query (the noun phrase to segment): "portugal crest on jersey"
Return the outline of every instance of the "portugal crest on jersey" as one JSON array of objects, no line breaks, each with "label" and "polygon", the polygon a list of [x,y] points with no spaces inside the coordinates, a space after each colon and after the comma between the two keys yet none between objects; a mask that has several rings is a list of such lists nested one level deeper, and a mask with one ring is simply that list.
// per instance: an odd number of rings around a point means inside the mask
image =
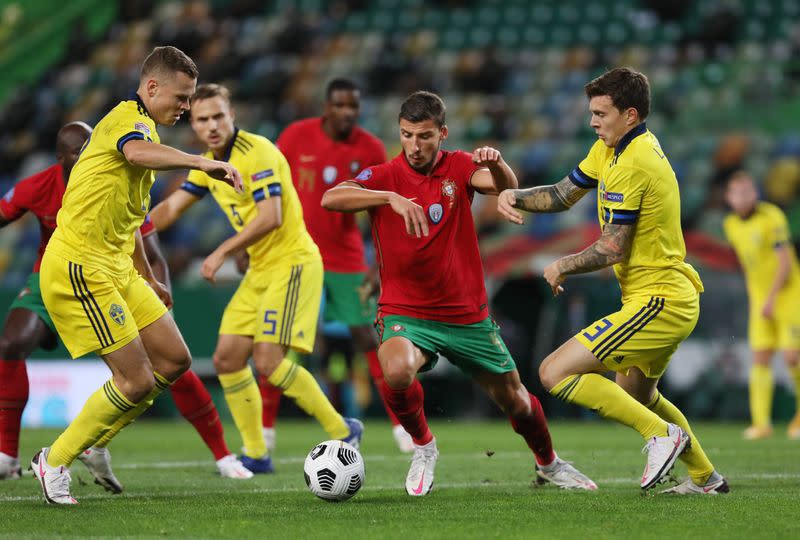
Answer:
[{"label": "portugal crest on jersey", "polygon": [[125,316],[124,309],[120,305],[113,303],[109,310],[109,314],[113,321],[122,326],[124,325],[125,321]]},{"label": "portugal crest on jersey", "polygon": [[449,179],[447,179],[442,182],[442,195],[448,198],[448,204],[449,208],[452,208],[455,202],[456,188],[455,182]]}]

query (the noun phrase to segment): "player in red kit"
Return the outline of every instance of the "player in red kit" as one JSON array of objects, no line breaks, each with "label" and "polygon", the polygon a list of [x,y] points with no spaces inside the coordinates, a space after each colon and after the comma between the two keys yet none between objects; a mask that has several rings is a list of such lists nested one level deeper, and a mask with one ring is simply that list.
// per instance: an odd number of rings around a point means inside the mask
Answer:
[{"label": "player in red kit", "polygon": [[515,175],[496,149],[483,147],[471,153],[442,151],[441,146],[447,135],[444,102],[434,93],[419,91],[406,98],[401,107],[398,124],[403,152],[386,164],[366,168],[356,178],[328,191],[321,202],[326,209],[342,212],[369,210],[381,277],[381,288],[377,324],[381,340],[379,356],[384,378],[384,390],[389,405],[413,440],[415,449],[405,486],[408,495],[421,496],[431,492],[438,453],[436,441],[425,420],[423,390],[415,374],[433,367],[439,352],[472,377],[509,417],[514,430],[523,437],[535,456],[537,477],[565,488],[596,490],[596,484],[554,453],[546,420],[539,401],[522,385],[514,361],[499,334],[499,328],[489,315],[481,261],[470,206],[475,193],[494,194],[518,184]]},{"label": "player in red kit", "polygon": [[[356,84],[349,80],[338,78],[327,84],[323,116],[301,120],[288,125],[278,139],[276,144],[287,159],[303,210],[305,225],[322,254],[324,269],[325,320],[342,322],[349,327],[355,351],[365,353],[371,375],[386,406],[382,383],[383,377],[377,355],[378,337],[372,325],[375,319],[375,304],[358,293],[360,288],[367,287],[364,245],[355,215],[329,212],[321,207],[320,202],[325,192],[343,181],[351,178],[364,168],[386,162],[385,148],[378,138],[357,125],[360,106],[360,92]],[[274,423],[280,399],[280,390],[261,379],[260,383],[264,407],[263,417],[265,437],[269,446],[274,446]],[[401,451],[413,451],[411,440],[387,404],[386,409],[392,423],[394,436]]]},{"label": "player in red kit", "polygon": [[[42,300],[39,288],[39,268],[42,254],[56,226],[56,216],[60,208],[70,173],[79,156],[82,147],[91,133],[91,127],[81,122],[73,122],[62,127],[57,136],[56,153],[58,163],[41,172],[20,181],[0,201],[0,228],[30,212],[36,216],[40,224],[41,237],[38,252],[39,256],[25,286],[10,307],[0,339],[0,480],[19,478],[21,474],[18,458],[20,422],[28,397],[29,385],[25,361],[36,348],[53,349],[57,344],[58,335]],[[175,402],[182,415],[193,424],[214,455],[221,475],[230,478],[248,478],[253,477],[231,453],[226,446],[218,413],[207,391],[197,375],[189,370],[170,387]],[[122,492],[122,487],[110,468],[110,456],[102,446],[96,445],[79,456],[100,485],[112,492]],[[141,228],[147,255],[159,280],[169,286],[167,267],[158,247],[157,237],[150,221],[146,219]]]}]

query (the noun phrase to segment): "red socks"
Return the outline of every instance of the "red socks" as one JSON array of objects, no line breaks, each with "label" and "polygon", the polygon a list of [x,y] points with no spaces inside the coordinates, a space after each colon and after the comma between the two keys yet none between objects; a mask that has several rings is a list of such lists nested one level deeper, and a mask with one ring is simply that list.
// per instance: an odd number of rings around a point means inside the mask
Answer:
[{"label": "red socks", "polygon": [[522,436],[534,454],[537,462],[540,466],[550,464],[556,458],[552,446],[551,438],[546,419],[539,400],[533,395],[529,393],[531,408],[531,415],[524,417],[509,417],[512,426],[515,432]]},{"label": "red socks", "polygon": [[13,457],[18,457],[19,441],[21,418],[29,397],[29,384],[25,360],[6,360],[0,359],[0,452]]},{"label": "red socks", "polygon": [[400,424],[399,420],[388,404],[388,399],[384,390],[382,369],[379,362],[377,352],[373,350],[365,353],[367,360],[369,371],[376,388],[380,395],[388,416],[393,426],[396,426]]},{"label": "red socks", "polygon": [[224,439],[223,428],[216,408],[207,390],[200,379],[194,371],[188,370],[170,386],[173,399],[182,416],[193,425],[205,443],[212,452],[216,460],[231,454]]},{"label": "red socks", "polygon": [[381,383],[382,393],[384,397],[386,406],[395,413],[406,432],[410,434],[414,443],[418,445],[425,445],[433,439],[426,420],[424,410],[424,395],[423,388],[416,378],[408,388],[397,390],[393,389],[387,385],[384,379]]},{"label": "red socks", "polygon": [[282,391],[280,388],[269,383],[267,377],[261,375],[257,378],[262,399],[262,423],[264,428],[273,428],[275,424],[280,406]]}]

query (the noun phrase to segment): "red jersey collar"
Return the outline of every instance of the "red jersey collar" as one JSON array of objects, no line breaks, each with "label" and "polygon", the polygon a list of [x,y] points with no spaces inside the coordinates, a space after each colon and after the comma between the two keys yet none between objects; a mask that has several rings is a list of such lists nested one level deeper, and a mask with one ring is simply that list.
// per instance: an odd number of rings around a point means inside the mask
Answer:
[{"label": "red jersey collar", "polygon": [[353,143],[357,136],[358,124],[354,125],[348,137],[343,140],[339,140],[331,138],[327,133],[324,128],[324,124],[325,118],[321,115],[318,119],[317,125],[322,135],[333,143],[335,144],[348,143]]}]

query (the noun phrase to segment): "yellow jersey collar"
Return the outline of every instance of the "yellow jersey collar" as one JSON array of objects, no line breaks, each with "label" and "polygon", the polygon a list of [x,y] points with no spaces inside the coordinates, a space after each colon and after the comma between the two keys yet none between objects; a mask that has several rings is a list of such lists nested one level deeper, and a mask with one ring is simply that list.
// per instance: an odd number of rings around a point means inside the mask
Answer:
[{"label": "yellow jersey collar", "polygon": [[642,123],[631,129],[626,134],[621,137],[614,150],[614,157],[618,157],[622,153],[632,140],[640,135],[644,134],[647,130],[646,123],[642,121]]},{"label": "yellow jersey collar", "polygon": [[239,132],[239,128],[234,127],[234,131],[232,136],[228,144],[225,149],[222,159],[222,161],[228,162],[230,158],[234,144],[237,138]]},{"label": "yellow jersey collar", "polygon": [[147,109],[143,101],[136,91],[130,96],[129,100],[134,101],[136,104],[140,114],[152,118],[152,116]]}]

